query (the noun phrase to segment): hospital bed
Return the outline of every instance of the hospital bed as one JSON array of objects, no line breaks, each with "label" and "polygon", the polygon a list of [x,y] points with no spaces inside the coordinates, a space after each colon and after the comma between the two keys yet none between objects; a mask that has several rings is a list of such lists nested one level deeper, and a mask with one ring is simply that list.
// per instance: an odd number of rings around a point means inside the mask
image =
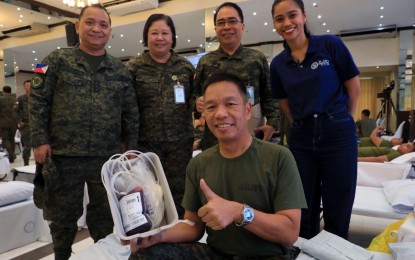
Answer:
[{"label": "hospital bed", "polygon": [[25,182],[16,181],[14,182],[0,182],[0,211],[0,253],[1,253],[38,241],[51,242],[51,238],[49,232],[49,228],[47,222],[43,220],[42,211],[35,207],[31,194],[33,193],[33,184]]}]

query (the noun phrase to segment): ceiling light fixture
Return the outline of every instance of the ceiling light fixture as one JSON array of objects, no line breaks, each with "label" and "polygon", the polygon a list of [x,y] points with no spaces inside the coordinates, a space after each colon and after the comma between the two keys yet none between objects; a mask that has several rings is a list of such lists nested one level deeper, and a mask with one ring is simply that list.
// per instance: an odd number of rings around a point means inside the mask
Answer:
[{"label": "ceiling light fixture", "polygon": [[96,0],[63,0],[63,3],[68,6],[75,8],[82,8],[88,5],[96,4],[100,1]]}]

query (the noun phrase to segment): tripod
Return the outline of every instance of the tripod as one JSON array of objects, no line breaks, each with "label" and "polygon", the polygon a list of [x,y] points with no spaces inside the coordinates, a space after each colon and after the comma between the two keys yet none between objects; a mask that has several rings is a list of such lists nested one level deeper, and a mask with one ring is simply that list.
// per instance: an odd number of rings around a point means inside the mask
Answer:
[{"label": "tripod", "polygon": [[383,94],[381,108],[377,116],[377,119],[380,119],[385,118],[386,120],[385,129],[390,129],[390,119],[391,109],[392,109],[396,116],[397,113],[394,105],[392,99],[391,101],[390,95],[387,95],[387,93],[379,93],[378,96],[379,98],[379,94]]}]

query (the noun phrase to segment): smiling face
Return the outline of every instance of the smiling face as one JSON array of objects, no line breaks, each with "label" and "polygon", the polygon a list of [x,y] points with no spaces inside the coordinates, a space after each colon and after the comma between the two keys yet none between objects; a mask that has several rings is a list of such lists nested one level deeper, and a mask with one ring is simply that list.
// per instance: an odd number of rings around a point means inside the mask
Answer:
[{"label": "smiling face", "polygon": [[304,13],[298,5],[292,0],[283,0],[274,6],[273,17],[274,27],[280,36],[284,38],[287,41],[295,41],[295,39],[305,37],[304,26],[307,19],[306,13]]},{"label": "smiling face", "polygon": [[80,20],[76,22],[76,31],[79,35],[80,41],[80,48],[87,53],[93,55],[101,55],[105,53],[105,46],[108,42],[111,30],[109,15],[103,9],[95,7],[88,7],[84,12]]},{"label": "smiling face", "polygon": [[250,112],[251,108],[250,104],[243,96],[235,83],[227,81],[221,81],[209,85],[204,95],[204,115],[208,126],[211,131],[216,137],[220,143],[238,142],[241,138],[250,136],[248,130],[247,122],[250,117]]},{"label": "smiling face", "polygon": [[[236,9],[226,6],[220,9],[217,14],[216,19],[216,24],[215,29],[218,40],[221,46],[227,49],[235,49],[240,45],[244,30],[245,26],[242,22]],[[228,23],[228,21],[237,21],[236,23],[234,22]]]},{"label": "smiling face", "polygon": [[160,20],[153,22],[149,28],[148,35],[148,47],[150,52],[152,56],[161,57],[169,54],[173,44],[173,36],[172,32],[170,28],[164,20]]}]

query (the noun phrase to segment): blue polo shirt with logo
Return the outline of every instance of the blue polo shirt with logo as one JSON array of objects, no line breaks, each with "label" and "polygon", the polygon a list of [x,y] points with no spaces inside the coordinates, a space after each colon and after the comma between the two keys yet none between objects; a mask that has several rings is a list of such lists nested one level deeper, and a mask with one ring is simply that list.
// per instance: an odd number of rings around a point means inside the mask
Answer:
[{"label": "blue polo shirt with logo", "polygon": [[314,114],[328,112],[338,106],[343,105],[347,106],[349,98],[343,83],[359,74],[358,70],[348,49],[338,36],[331,35],[312,35],[309,39],[309,46],[305,58],[301,63],[297,63],[291,56],[291,51],[286,43],[284,50],[272,60],[270,67],[271,90],[273,98],[280,99],[289,98],[290,111],[295,120],[302,120],[310,117]]}]

